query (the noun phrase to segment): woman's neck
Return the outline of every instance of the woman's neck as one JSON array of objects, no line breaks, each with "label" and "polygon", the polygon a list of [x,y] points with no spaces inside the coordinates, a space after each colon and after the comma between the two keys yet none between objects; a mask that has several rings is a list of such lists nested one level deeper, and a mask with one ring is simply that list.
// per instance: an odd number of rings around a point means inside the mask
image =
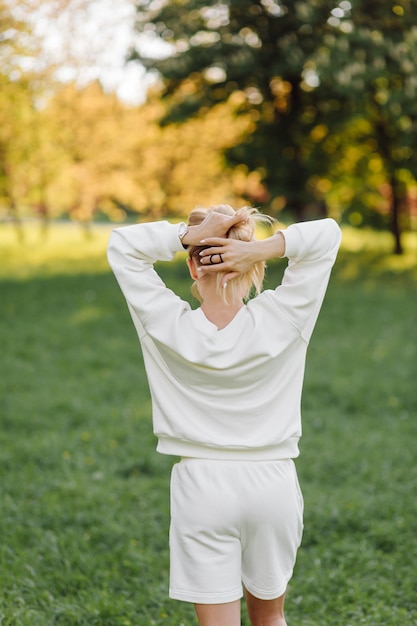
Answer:
[{"label": "woman's neck", "polygon": [[202,302],[201,309],[208,320],[217,326],[218,330],[226,327],[232,320],[238,312],[244,305],[243,301],[236,301],[229,304],[225,304],[222,299],[207,299]]}]

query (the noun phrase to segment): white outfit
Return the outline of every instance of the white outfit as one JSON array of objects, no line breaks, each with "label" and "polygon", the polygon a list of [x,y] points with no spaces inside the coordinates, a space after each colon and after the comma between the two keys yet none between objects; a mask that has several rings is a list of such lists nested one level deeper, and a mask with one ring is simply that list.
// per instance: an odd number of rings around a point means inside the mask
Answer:
[{"label": "white outfit", "polygon": [[242,581],[249,592],[256,597],[266,600],[277,598],[283,594],[292,575],[303,527],[303,499],[292,459],[273,461],[234,461],[191,459],[184,459],[173,467],[171,483],[170,570],[170,598],[204,604],[231,602],[243,597]]},{"label": "white outfit", "polygon": [[[269,508],[271,468],[263,462],[293,459],[299,455],[298,444],[301,433],[300,407],[306,351],[324,296],[330,274],[340,244],[341,232],[334,219],[325,219],[292,225],[282,232],[285,240],[285,255],[289,260],[282,282],[275,290],[267,290],[246,304],[226,327],[220,330],[207,319],[200,308],[194,310],[163,284],[153,266],[155,262],[172,260],[176,252],[183,250],[178,234],[178,226],[164,221],[114,229],[109,242],[108,259],[126,299],[140,340],[152,398],[154,431],[158,439],[157,450],[161,453],[198,459],[193,463],[194,495],[200,494],[199,504],[192,500],[194,514],[198,512],[212,492],[214,480],[219,486],[224,484],[213,472],[225,476],[225,466],[229,468],[222,502],[228,501],[227,490],[237,479],[229,461],[258,461],[262,463],[245,463],[252,473],[251,481],[264,472],[264,517],[271,520],[270,531],[264,530],[264,547],[253,548],[260,554],[270,552],[275,555],[271,562],[282,561],[278,571],[261,576],[247,564],[257,561],[262,572],[262,559],[242,558],[242,576],[249,590],[258,597],[274,597],[286,584],[291,574],[300,537],[302,507],[293,472],[281,470],[287,483],[276,482],[275,513]],[[182,500],[190,491],[189,470],[181,463],[174,467],[171,538],[171,596],[186,600],[212,603],[228,601],[242,595],[234,577],[229,585],[216,584],[215,589],[197,575],[212,562],[213,551],[209,540],[199,559],[189,551],[186,536],[192,536],[195,521]],[[235,533],[235,525],[219,539],[226,551],[227,538]],[[210,480],[201,481],[209,469],[201,459],[212,460]],[[272,531],[281,546],[274,551],[270,536]],[[220,581],[219,572],[210,569],[210,580]],[[290,498],[280,499],[290,486],[294,495]],[[240,547],[244,556],[244,538],[239,536]],[[205,544],[193,539],[194,546]],[[208,537],[206,527],[201,536]],[[277,510],[282,519],[278,525]]]},{"label": "white outfit", "polygon": [[335,221],[326,219],[291,226],[282,232],[285,238],[285,254],[290,260],[281,285],[274,290],[266,290],[243,307],[226,327],[219,331],[205,316],[201,309],[194,310],[165,286],[153,267],[155,260],[169,261],[182,247],[178,234],[178,225],[162,222],[123,227],[113,231],[108,248],[109,261],[127,301],[141,344],[152,396],[154,431],[159,440],[157,450],[166,454],[204,458],[260,460],[297,457],[301,428],[300,403],[307,346],[320,309],[340,241],[340,230]]}]

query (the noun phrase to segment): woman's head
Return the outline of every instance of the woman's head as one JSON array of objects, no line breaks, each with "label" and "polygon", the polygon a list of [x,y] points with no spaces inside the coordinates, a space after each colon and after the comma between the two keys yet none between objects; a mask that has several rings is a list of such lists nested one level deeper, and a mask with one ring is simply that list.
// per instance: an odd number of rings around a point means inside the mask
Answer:
[{"label": "woman's head", "polygon": [[[196,208],[189,214],[188,225],[192,226],[201,224],[210,212],[220,213],[227,216],[241,215],[243,219],[229,229],[226,237],[245,241],[250,241],[254,239],[256,223],[260,221],[271,223],[273,221],[271,217],[259,213],[257,209],[245,206],[236,211],[229,205],[224,204],[203,208]],[[227,290],[221,287],[223,272],[217,272],[213,278],[217,284],[217,290],[226,303],[239,298],[248,299],[252,289],[258,294],[261,290],[265,272],[265,262],[256,262],[248,272],[230,280],[227,284]],[[201,265],[200,258],[200,252],[209,246],[190,246],[188,250],[189,256],[197,267]],[[199,301],[203,300],[198,290],[198,283],[194,282],[192,289],[193,294]]]}]

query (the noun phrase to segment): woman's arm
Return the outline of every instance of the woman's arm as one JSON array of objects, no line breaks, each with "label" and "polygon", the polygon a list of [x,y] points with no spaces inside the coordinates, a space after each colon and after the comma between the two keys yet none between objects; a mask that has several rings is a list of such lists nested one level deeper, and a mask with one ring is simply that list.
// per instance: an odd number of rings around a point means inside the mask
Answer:
[{"label": "woman's arm", "polygon": [[[294,262],[311,261],[324,256],[330,247],[334,252],[334,260],[340,241],[340,229],[333,219],[328,218],[295,224],[263,240],[255,240],[248,242],[218,237],[208,237],[199,243],[210,246],[200,253],[202,266],[201,271],[205,273],[231,272],[227,279],[248,271],[255,262],[285,257]],[[214,255],[221,255],[222,261],[211,265],[210,258]]]},{"label": "woman's arm", "polygon": [[171,261],[177,252],[183,250],[178,234],[178,225],[172,224],[166,221],[160,221],[121,227],[113,230],[110,237],[107,253],[109,263],[116,277],[130,310],[136,325],[140,321],[143,326],[149,319],[154,318],[157,313],[162,316],[178,307],[181,311],[184,306],[176,295],[168,289],[154,268],[154,264],[158,261]]},{"label": "woman's arm", "polygon": [[[277,307],[298,328],[307,342],[310,337],[321,306],[332,267],[335,261],[341,238],[340,228],[332,218],[294,224],[288,228],[264,240],[248,242],[217,238],[205,240],[211,247],[203,251],[201,273],[224,272],[223,284],[243,272],[247,271],[254,262],[285,256],[289,261],[282,282],[271,295]],[[221,255],[223,262],[210,265],[210,255]]]},{"label": "woman's arm", "polygon": [[201,239],[210,235],[224,236],[233,225],[242,220],[241,216],[231,217],[216,213],[210,213],[204,221],[197,226],[190,226],[183,238],[179,238],[180,224],[172,224],[167,221],[153,222],[121,227],[113,230],[109,242],[107,253],[109,263],[116,277],[134,318],[135,322],[141,320],[142,324],[154,324],[163,323],[167,315],[173,316],[175,310],[181,313],[187,305],[166,286],[153,267],[156,261],[171,261],[177,252],[184,250],[183,245],[200,245]]}]

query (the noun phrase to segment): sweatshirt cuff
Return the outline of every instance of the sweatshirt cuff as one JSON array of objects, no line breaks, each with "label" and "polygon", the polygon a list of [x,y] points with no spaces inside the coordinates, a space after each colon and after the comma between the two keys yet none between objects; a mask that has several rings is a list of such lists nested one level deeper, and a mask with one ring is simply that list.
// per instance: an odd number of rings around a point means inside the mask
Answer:
[{"label": "sweatshirt cuff", "polygon": [[290,225],[287,229],[280,231],[284,237],[285,243],[285,249],[284,256],[290,259],[298,258],[302,247],[302,237],[300,232],[296,225]]},{"label": "sweatshirt cuff", "polygon": [[179,237],[179,235],[180,223],[172,224],[170,222],[170,236],[172,235],[172,242],[170,237],[170,244],[171,249],[175,252],[185,252],[185,249]]}]

